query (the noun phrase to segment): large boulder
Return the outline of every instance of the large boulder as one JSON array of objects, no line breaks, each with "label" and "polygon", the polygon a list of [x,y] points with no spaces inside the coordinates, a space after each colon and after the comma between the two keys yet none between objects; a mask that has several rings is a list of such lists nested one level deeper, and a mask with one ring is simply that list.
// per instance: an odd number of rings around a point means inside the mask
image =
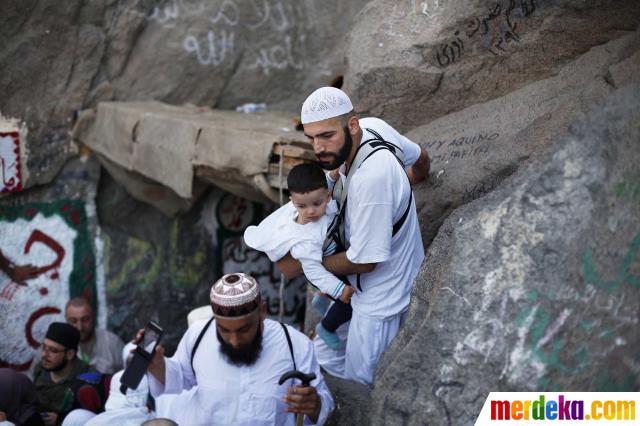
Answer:
[{"label": "large boulder", "polygon": [[345,70],[343,40],[350,28],[351,19],[368,0],[344,2],[333,0],[319,4],[294,0],[241,2],[236,0],[211,1],[201,0],[129,1],[40,1],[6,0],[0,6],[0,107],[4,115],[26,121],[30,131],[29,146],[32,153],[28,160],[33,184],[50,182],[73,152],[66,133],[72,124],[75,112],[106,100],[158,100],[174,104],[191,103],[229,109],[246,102],[269,102],[269,108],[287,109],[296,114],[305,94],[343,75]]},{"label": "large boulder", "polygon": [[578,114],[599,103],[616,88],[629,82],[640,80],[640,30],[593,48],[558,70],[555,76],[528,84],[508,94],[483,103],[472,105],[408,131],[407,136],[425,148],[430,153],[432,170],[428,181],[415,187],[416,201],[425,242],[432,241],[442,223],[452,210],[489,192],[525,164],[548,155],[550,144],[567,133],[570,124]]},{"label": "large boulder", "polygon": [[638,391],[640,387],[638,315],[640,308],[640,218],[637,213],[640,201],[640,172],[637,165],[640,160],[640,84],[620,88],[601,105],[572,125],[570,135],[556,142],[552,158],[527,167],[487,195],[459,209],[448,218],[430,247],[416,284],[406,325],[379,364],[372,396],[371,424],[473,424],[489,391]]},{"label": "large boulder", "polygon": [[19,285],[11,280],[9,276],[0,271],[0,337],[3,343],[0,347],[0,366],[8,365],[22,371],[29,368],[50,323],[54,321],[64,321],[64,308],[70,297],[82,296],[91,301],[97,314],[98,323],[102,326],[106,325],[107,311],[104,284],[102,247],[94,200],[100,172],[99,164],[87,155],[70,160],[64,165],[54,183],[45,187],[34,188],[17,193],[0,201],[0,248],[5,256],[18,265],[32,264],[38,268],[36,276]]},{"label": "large boulder", "polygon": [[490,2],[482,0],[434,0],[403,2],[373,0],[361,12],[350,35],[347,51],[348,71],[345,81],[345,88],[363,113],[384,117],[404,130],[427,123],[434,119],[469,106],[503,96],[531,82],[551,77],[570,61],[596,46],[635,30],[640,22],[640,3],[633,1],[622,2],[613,0],[586,2],[582,0],[498,0]]}]

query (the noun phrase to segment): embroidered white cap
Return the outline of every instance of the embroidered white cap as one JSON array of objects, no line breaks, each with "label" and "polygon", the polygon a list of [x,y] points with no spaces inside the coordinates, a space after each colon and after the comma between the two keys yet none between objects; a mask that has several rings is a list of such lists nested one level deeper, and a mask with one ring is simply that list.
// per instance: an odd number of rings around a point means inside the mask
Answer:
[{"label": "embroidered white cap", "polygon": [[257,281],[248,274],[240,273],[234,273],[225,275],[211,286],[210,297],[211,303],[220,307],[240,307],[255,302],[259,295],[259,289]]},{"label": "embroidered white cap", "polygon": [[302,106],[301,113],[301,123],[306,124],[324,120],[340,116],[353,111],[353,106],[350,99],[344,91],[333,87],[323,87],[316,90],[306,98]]}]

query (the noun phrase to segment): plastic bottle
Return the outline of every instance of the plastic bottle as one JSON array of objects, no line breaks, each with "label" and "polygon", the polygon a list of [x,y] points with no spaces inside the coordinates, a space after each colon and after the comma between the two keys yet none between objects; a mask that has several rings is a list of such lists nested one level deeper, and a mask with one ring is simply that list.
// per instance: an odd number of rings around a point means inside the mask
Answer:
[{"label": "plastic bottle", "polygon": [[267,107],[266,103],[247,103],[236,107],[236,112],[253,113],[262,111],[266,111]]}]

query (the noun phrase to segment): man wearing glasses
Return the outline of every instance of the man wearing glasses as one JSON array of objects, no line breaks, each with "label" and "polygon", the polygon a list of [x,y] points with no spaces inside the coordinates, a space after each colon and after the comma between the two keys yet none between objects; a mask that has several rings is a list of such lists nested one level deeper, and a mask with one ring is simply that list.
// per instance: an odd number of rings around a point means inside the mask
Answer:
[{"label": "man wearing glasses", "polygon": [[54,322],[49,326],[42,347],[42,357],[34,372],[34,382],[40,403],[39,410],[45,425],[55,425],[60,424],[65,416],[72,410],[78,408],[83,408],[97,413],[103,410],[104,404],[104,377],[86,363],[77,358],[77,353],[80,334],[77,329],[66,323]]}]

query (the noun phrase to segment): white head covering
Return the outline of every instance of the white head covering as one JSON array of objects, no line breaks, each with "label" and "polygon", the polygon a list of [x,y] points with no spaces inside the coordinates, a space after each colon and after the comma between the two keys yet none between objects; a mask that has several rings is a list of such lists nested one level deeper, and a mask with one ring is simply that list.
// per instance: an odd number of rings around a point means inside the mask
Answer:
[{"label": "white head covering", "polygon": [[213,284],[210,293],[210,298],[214,314],[225,316],[239,316],[253,311],[259,305],[260,297],[260,293],[257,281],[252,277],[247,274],[241,273],[234,273],[225,275],[219,280]]},{"label": "white head covering", "polygon": [[213,314],[212,309],[210,305],[207,305],[196,308],[189,312],[187,318],[188,326],[190,326],[198,320],[207,319],[211,318]]},{"label": "white head covering", "polygon": [[342,90],[332,87],[323,87],[314,91],[303,103],[301,113],[301,123],[306,124],[324,120],[340,116],[354,110],[350,99]]}]

